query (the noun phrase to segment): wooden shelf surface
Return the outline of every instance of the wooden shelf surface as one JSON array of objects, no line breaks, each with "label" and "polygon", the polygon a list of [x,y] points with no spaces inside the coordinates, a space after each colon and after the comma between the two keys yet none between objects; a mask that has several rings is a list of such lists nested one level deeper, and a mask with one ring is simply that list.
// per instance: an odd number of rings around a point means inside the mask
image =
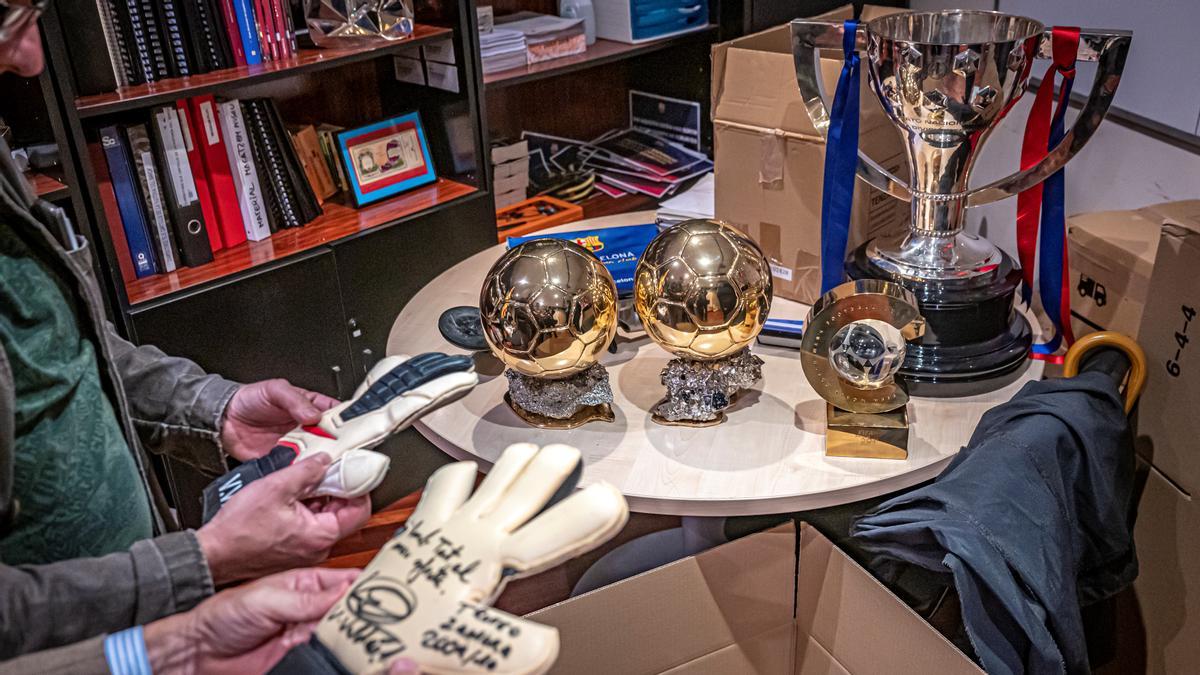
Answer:
[{"label": "wooden shelf surface", "polygon": [[263,241],[245,243],[216,252],[213,262],[199,267],[181,267],[173,272],[125,282],[129,305],[146,302],[175,292],[206,283],[342,239],[348,236],[381,226],[476,192],[476,187],[441,177],[434,183],[358,210],[339,202],[327,201],[324,205],[324,214],[306,226],[281,230]]},{"label": "wooden shelf surface", "polygon": [[489,88],[496,88],[561,75],[591,67],[664,49],[699,36],[707,36],[717,29],[716,25],[710,24],[702,29],[646,43],[631,44],[599,39],[583,53],[528,65],[513,69],[484,74],[484,85]]},{"label": "wooden shelf surface", "polygon": [[69,194],[69,187],[59,180],[59,179],[46,174],[34,171],[27,171],[25,176],[37,197],[49,200],[54,200],[60,198]]},{"label": "wooden shelf surface", "polygon": [[261,64],[220,70],[198,75],[121,88],[114,92],[78,97],[75,102],[80,118],[86,118],[136,108],[152,106],[182,98],[199,95],[230,86],[243,86],[375,58],[386,53],[401,51],[414,45],[434,39],[452,36],[452,29],[416,23],[412,36],[403,40],[342,48],[302,49],[293,57]]}]

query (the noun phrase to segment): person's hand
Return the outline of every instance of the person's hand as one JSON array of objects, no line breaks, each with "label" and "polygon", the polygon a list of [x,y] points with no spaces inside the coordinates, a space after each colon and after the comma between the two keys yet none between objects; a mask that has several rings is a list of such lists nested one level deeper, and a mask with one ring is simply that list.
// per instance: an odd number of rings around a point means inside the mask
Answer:
[{"label": "person's hand", "polygon": [[298,426],[318,424],[323,413],[339,403],[333,398],[297,387],[282,379],[271,379],[242,386],[235,392],[226,409],[221,431],[222,446],[229,455],[241,461],[247,461],[264,455],[270,451],[281,437]]},{"label": "person's hand", "polygon": [[153,672],[159,674],[190,673],[263,673],[270,669],[292,648],[307,641],[315,628],[316,622],[334,603],[358,575],[358,570],[304,569],[282,573],[236,588],[224,591],[204,601],[193,610],[154,622],[146,626],[143,634]]},{"label": "person's hand", "polygon": [[284,569],[314,564],[325,559],[334,543],[362,527],[370,515],[369,495],[353,499],[309,499],[313,492],[320,484],[331,461],[327,454],[318,454],[250,484],[232,496],[212,520],[196,532],[215,584],[259,576]]}]

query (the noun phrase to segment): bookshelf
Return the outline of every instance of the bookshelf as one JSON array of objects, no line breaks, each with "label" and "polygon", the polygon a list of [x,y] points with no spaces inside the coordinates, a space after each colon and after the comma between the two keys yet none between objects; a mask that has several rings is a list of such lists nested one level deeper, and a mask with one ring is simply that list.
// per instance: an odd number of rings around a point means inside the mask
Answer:
[{"label": "bookshelf", "polygon": [[416,24],[412,35],[408,38],[391,42],[341,48],[302,48],[295,57],[261,64],[220,70],[198,75],[121,88],[113,92],[76,98],[75,107],[82,119],[173,102],[178,99],[240,87],[255,86],[279,79],[316,72],[391,55],[428,41],[452,36],[452,30],[445,27]]},{"label": "bookshelf", "polygon": [[[75,81],[89,71],[74,60],[107,57],[75,48],[64,38],[64,7],[51,2],[41,22],[49,67],[42,83],[50,86],[62,133],[59,145],[66,165],[65,182],[54,183],[55,175],[30,176],[38,191],[50,195],[70,190],[77,230],[89,241],[109,315],[120,333],[136,344],[154,344],[167,353],[192,359],[207,370],[244,382],[284,376],[296,385],[339,398],[350,397],[365,372],[385,355],[387,337],[395,317],[416,291],[456,262],[495,243],[495,226],[473,0],[446,0],[421,8],[412,36],[406,39],[321,49],[301,39],[296,56],[258,65],[231,68],[88,95],[96,87]],[[271,98],[289,127],[327,124],[350,129],[418,111],[439,180],[362,208],[353,208],[344,193],[326,200],[317,219],[301,227],[280,230],[261,242],[247,242],[216,251],[213,262],[138,279],[122,266],[118,248],[125,239],[112,186],[100,180],[105,157],[99,149],[101,128],[146,123],[153,108],[207,93],[223,99]],[[393,56],[434,40],[450,40],[456,57],[459,91],[447,91],[397,80]],[[198,525],[199,492],[209,479],[173,460],[161,459],[169,493],[185,525]]]},{"label": "bookshelf", "polygon": [[25,174],[26,179],[37,197],[51,201],[55,201],[68,197],[70,193],[69,187],[61,180],[45,173],[34,171],[30,171]]},{"label": "bookshelf", "polygon": [[439,205],[448,204],[459,198],[478,192],[477,187],[443,178],[427,186],[420,187],[379,203],[356,209],[337,201],[326,202],[323,207],[323,216],[303,227],[282,230],[259,242],[247,242],[215,253],[213,262],[197,267],[182,267],[173,272],[127,281],[124,287],[131,306],[164,297],[176,292],[212,282],[261,265],[266,265],[319,246],[404,220]]}]

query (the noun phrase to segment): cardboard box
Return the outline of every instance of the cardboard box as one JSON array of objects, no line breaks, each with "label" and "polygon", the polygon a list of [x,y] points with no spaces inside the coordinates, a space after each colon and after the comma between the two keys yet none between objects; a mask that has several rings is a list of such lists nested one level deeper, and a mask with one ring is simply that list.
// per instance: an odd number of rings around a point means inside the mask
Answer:
[{"label": "cardboard box", "polygon": [[456,60],[453,41],[449,39],[445,39],[427,43],[422,46],[422,52],[425,60],[445,64],[457,64]]},{"label": "cardboard box", "polygon": [[[820,228],[825,142],[811,122],[797,85],[789,25],[784,25],[713,47],[712,105],[714,130],[715,216],[745,231],[759,243],[772,264],[776,295],[810,304],[820,292]],[[850,239],[851,247],[875,237],[902,233],[909,218],[909,205],[856,180]],[[888,119],[862,75],[860,148],[894,174],[908,176],[902,136]],[[842,65],[841,54],[823,53],[820,61],[825,90],[834,91]],[[867,19],[899,10],[866,6],[862,16]],[[847,6],[821,16],[834,19],[851,18],[851,9]]]},{"label": "cardboard box", "polygon": [[1164,216],[1156,211],[1157,205],[1135,211],[1112,211],[1080,214],[1070,217],[1067,222],[1070,253],[1070,275],[1073,285],[1072,311],[1077,335],[1098,330],[1112,330],[1137,338],[1160,237],[1160,229]]},{"label": "cardboard box", "polygon": [[1148,460],[1189,495],[1195,495],[1200,488],[1200,313],[1200,200],[1158,205],[1154,209],[1163,215],[1162,232],[1138,338],[1147,358],[1149,371],[1146,388],[1141,399],[1137,433],[1150,441]]},{"label": "cardboard box", "polygon": [[528,156],[522,156],[524,157],[493,165],[493,175],[494,179],[510,178],[510,177],[523,175],[527,178],[529,173],[530,159]]},{"label": "cardboard box", "polygon": [[795,529],[791,524],[752,535],[533,613],[527,618],[559,628],[561,651],[552,673],[571,674],[605,673],[642,674],[755,673],[759,675],[782,675],[888,673],[895,675],[982,673],[976,665],[870,575],[810,526],[801,526],[798,564]]},{"label": "cardboard box", "polygon": [[428,61],[426,64],[428,82],[429,86],[439,89],[456,93],[460,91],[459,87],[458,70],[456,66],[436,62]]},{"label": "cardboard box", "polygon": [[1192,673],[1200,662],[1200,504],[1193,497],[1200,486],[1200,353],[1200,315],[1193,315],[1188,309],[1200,310],[1200,200],[1155,205],[1137,212],[1161,219],[1162,225],[1138,336],[1149,363],[1147,386],[1140,401],[1137,425],[1137,450],[1148,473],[1139,502],[1135,533],[1140,570],[1131,599],[1117,605],[1116,658],[1111,672]]}]

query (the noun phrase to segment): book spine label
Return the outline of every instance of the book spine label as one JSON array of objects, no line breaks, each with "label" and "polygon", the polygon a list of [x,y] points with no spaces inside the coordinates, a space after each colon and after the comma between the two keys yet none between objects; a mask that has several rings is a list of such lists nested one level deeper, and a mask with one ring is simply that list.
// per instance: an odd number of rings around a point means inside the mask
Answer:
[{"label": "book spine label", "polygon": [[220,226],[222,243],[227,247],[232,247],[246,241],[246,230],[225,141],[221,135],[218,110],[211,94],[189,100],[189,108],[196,130],[194,136],[200,145],[214,206]]},{"label": "book spine label", "polygon": [[198,266],[212,261],[213,257],[208,241],[208,234],[178,117],[174,106],[164,106],[154,111],[158,142],[163,163],[168,204],[171,208],[172,221],[183,264],[190,266]]},{"label": "book spine label", "polygon": [[219,103],[220,120],[231,167],[234,172],[234,183],[241,203],[247,238],[253,241],[260,241],[271,236],[270,223],[253,159],[253,151],[242,114],[240,102],[233,100]]},{"label": "book spine label", "polygon": [[117,200],[119,214],[134,268],[135,276],[141,278],[159,273],[144,216],[141,201],[138,193],[128,152],[117,127],[111,126],[101,129],[101,143]]},{"label": "book spine label", "polygon": [[176,116],[191,170],[192,176],[208,237],[210,250],[214,253],[224,248],[224,244],[221,239],[219,221],[212,198],[212,194],[202,152],[194,137],[190,112],[186,101],[180,99],[176,104]]},{"label": "book spine label", "polygon": [[263,60],[259,35],[251,0],[232,0],[233,9],[236,17],[238,30],[240,34],[246,63],[250,65],[260,64]]},{"label": "book spine label", "polygon": [[140,124],[127,127],[126,131],[145,205],[150,233],[158,255],[161,271],[170,272],[176,269],[175,247],[172,242],[171,231],[154,157],[148,132],[145,126]]}]

